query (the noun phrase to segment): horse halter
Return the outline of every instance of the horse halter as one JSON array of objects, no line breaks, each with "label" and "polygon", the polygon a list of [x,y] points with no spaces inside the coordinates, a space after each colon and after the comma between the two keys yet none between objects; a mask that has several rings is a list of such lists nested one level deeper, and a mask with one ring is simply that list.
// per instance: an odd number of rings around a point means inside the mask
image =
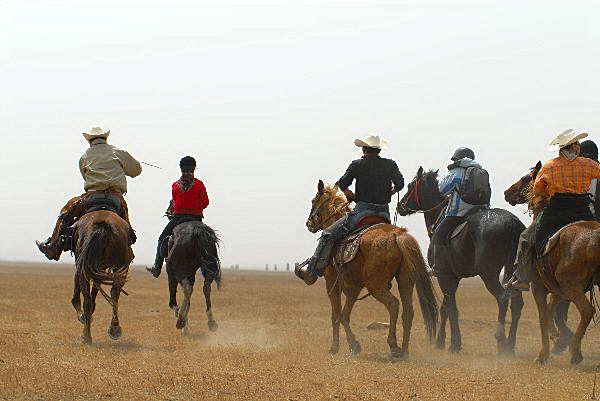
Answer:
[{"label": "horse halter", "polygon": [[350,204],[350,202],[346,202],[338,209],[334,209],[330,216],[326,219],[322,220],[319,213],[322,207],[333,198],[329,196],[320,201],[317,206],[313,207],[309,216],[306,224],[309,229],[309,231],[314,232],[324,229],[325,224],[326,224],[333,219],[336,218],[337,214],[340,212]]},{"label": "horse halter", "polygon": [[[420,179],[417,177],[415,180],[415,184],[412,189],[408,194],[405,200],[402,204],[402,207],[407,211],[414,213],[425,213],[430,212],[435,210],[449,201],[449,197],[444,197],[442,201],[438,204],[433,207],[428,209],[424,209],[419,195]],[[412,198],[414,194],[415,198],[415,202],[418,209],[413,209],[408,207],[408,203]]]}]

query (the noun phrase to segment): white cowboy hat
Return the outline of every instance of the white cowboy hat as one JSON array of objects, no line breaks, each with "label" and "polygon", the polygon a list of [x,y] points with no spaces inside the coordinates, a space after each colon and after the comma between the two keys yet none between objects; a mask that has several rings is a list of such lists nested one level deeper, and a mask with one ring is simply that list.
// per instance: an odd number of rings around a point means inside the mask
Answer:
[{"label": "white cowboy hat", "polygon": [[95,139],[102,138],[106,139],[110,134],[110,130],[109,130],[105,132],[99,127],[94,127],[87,133],[83,133],[83,135],[88,142],[89,142]]},{"label": "white cowboy hat", "polygon": [[549,151],[555,151],[572,144],[582,139],[587,137],[589,135],[586,133],[578,133],[572,129],[568,129],[557,136],[549,145]]},{"label": "white cowboy hat", "polygon": [[365,147],[379,149],[388,149],[388,142],[382,139],[377,135],[369,135],[362,139],[355,139],[354,144],[358,147]]}]

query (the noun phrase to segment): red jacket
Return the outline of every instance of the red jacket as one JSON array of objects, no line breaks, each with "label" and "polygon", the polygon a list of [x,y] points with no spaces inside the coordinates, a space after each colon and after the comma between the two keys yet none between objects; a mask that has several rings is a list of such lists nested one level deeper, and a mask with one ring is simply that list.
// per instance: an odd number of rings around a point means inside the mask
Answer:
[{"label": "red jacket", "polygon": [[193,185],[187,192],[183,192],[180,187],[179,180],[172,184],[173,214],[187,214],[203,216],[203,211],[209,204],[209,200],[206,189],[202,181],[195,179]]}]

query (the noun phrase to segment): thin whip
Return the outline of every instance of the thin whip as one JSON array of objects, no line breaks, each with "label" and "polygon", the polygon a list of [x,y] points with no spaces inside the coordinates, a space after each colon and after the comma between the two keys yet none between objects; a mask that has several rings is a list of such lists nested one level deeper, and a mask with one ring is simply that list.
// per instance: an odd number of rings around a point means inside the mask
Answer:
[{"label": "thin whip", "polygon": [[143,161],[139,163],[155,168],[163,170],[163,168],[146,162],[143,162]]}]

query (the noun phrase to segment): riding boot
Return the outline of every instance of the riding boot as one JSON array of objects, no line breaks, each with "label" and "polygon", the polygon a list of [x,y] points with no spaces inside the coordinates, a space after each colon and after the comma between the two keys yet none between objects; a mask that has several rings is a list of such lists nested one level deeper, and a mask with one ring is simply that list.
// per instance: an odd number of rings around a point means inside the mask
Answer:
[{"label": "riding boot", "polygon": [[36,240],[36,245],[41,252],[46,256],[48,260],[53,260],[58,261],[61,253],[58,249],[57,244],[52,244],[52,238],[50,237],[42,242]]},{"label": "riding boot", "polygon": [[157,255],[154,264],[152,267],[146,267],[146,270],[152,274],[156,279],[160,276],[164,259],[158,253]]},{"label": "riding boot", "polygon": [[307,260],[300,264],[296,264],[294,271],[295,275],[304,281],[307,285],[311,285],[315,283],[317,281],[318,277],[319,276],[313,275],[308,273],[306,266],[307,266],[311,259],[311,258],[307,259]]},{"label": "riding boot", "polygon": [[39,250],[50,260],[58,261],[61,255],[62,251],[60,246],[61,238],[66,228],[74,224],[75,220],[83,214],[83,204],[82,200],[83,196],[78,196],[69,200],[65,206],[61,210],[51,237],[44,241],[45,242],[36,241],[36,244]]},{"label": "riding boot", "polygon": [[334,240],[329,236],[323,236],[321,237],[316,250],[313,256],[310,260],[308,264],[307,270],[309,274],[318,276],[319,277],[323,276],[324,272],[326,268],[330,263],[331,259],[331,255],[334,245]]}]

